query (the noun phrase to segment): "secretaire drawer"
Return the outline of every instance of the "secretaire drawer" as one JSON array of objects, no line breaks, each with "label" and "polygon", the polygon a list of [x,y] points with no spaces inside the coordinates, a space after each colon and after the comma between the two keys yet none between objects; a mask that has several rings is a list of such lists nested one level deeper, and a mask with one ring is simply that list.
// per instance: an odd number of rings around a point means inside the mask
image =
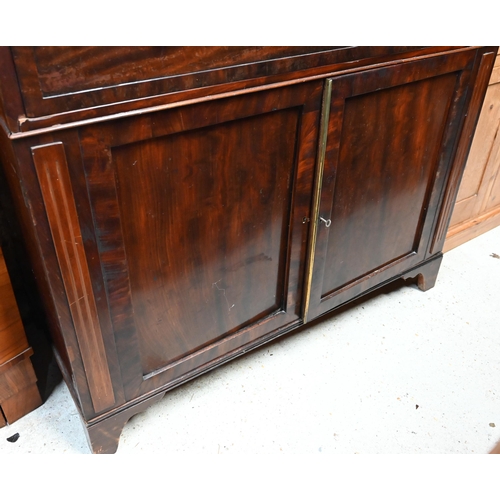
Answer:
[{"label": "secretaire drawer", "polygon": [[[393,61],[398,58],[424,55],[432,49],[421,47],[273,47],[11,47],[12,57],[24,107],[24,115],[20,120],[20,130],[26,130],[121,112],[149,105],[152,98],[157,98],[152,104],[158,105],[158,95],[173,101],[232,91],[299,78],[308,78],[342,70]],[[49,118],[64,113],[56,119]]]}]

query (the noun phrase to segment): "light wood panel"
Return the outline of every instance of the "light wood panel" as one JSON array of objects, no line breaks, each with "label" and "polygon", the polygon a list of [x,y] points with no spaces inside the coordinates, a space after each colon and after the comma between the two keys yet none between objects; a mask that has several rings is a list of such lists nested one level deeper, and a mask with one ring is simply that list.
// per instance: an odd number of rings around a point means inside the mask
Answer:
[{"label": "light wood panel", "polygon": [[21,320],[3,256],[2,250],[0,248],[0,366],[15,356],[29,347]]},{"label": "light wood panel", "polygon": [[42,401],[36,384],[36,376],[29,357],[34,353],[27,340],[3,255],[0,248],[0,427],[17,420],[34,409],[41,405]]},{"label": "light wood panel", "polygon": [[500,68],[500,56],[497,55],[471,148],[452,216],[443,251],[447,251],[476,237],[500,225]]}]

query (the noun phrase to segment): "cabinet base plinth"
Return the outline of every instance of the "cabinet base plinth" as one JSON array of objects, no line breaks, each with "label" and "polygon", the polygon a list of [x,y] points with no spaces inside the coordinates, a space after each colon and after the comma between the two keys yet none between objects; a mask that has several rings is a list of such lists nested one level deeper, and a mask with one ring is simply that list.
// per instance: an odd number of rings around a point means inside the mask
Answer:
[{"label": "cabinet base plinth", "polygon": [[417,285],[420,290],[426,291],[434,287],[442,260],[443,255],[440,253],[438,256],[426,262],[420,266],[409,271],[401,277],[406,280],[414,278],[417,278]]},{"label": "cabinet base plinth", "polygon": [[152,405],[162,399],[166,392],[162,392],[126,409],[108,417],[94,424],[89,425],[85,427],[88,444],[94,454],[114,454],[117,450],[119,443],[120,436],[126,424],[131,417],[146,410]]}]

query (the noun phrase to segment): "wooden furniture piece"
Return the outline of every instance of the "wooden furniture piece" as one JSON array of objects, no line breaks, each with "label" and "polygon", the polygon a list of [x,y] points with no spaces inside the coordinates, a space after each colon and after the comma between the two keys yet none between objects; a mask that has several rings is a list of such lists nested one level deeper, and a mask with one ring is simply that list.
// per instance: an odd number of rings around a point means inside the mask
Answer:
[{"label": "wooden furniture piece", "polygon": [[0,427],[14,422],[42,404],[35,373],[30,358],[34,351],[28,343],[23,326],[1,248],[0,249]]},{"label": "wooden furniture piece", "polygon": [[2,157],[46,308],[60,365],[84,421],[91,449],[97,453],[115,452],[121,430],[129,418],[163,396],[166,391],[395,279],[417,277],[422,291],[434,286],[450,215],[497,49],[489,47],[77,47],[17,47],[1,49]]},{"label": "wooden furniture piece", "polygon": [[500,55],[498,53],[491,76],[469,155],[457,198],[444,247],[445,252],[495,227],[500,225],[500,72]]}]

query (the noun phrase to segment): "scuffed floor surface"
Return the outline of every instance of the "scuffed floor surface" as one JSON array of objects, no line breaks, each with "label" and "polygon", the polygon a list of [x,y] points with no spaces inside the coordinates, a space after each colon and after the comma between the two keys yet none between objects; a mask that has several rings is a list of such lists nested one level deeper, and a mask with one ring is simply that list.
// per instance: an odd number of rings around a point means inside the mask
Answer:
[{"label": "scuffed floor surface", "polygon": [[[500,227],[445,254],[436,287],[425,293],[413,286],[393,286],[294,334],[289,335],[168,393],[163,400],[130,420],[122,432],[118,454],[185,452],[207,454],[247,453],[268,454],[430,454],[485,454],[500,440],[500,257]],[[65,385],[60,384],[44,405],[17,422],[0,430],[0,454],[90,454],[79,416]],[[14,443],[6,440],[17,432],[20,436]]]}]

